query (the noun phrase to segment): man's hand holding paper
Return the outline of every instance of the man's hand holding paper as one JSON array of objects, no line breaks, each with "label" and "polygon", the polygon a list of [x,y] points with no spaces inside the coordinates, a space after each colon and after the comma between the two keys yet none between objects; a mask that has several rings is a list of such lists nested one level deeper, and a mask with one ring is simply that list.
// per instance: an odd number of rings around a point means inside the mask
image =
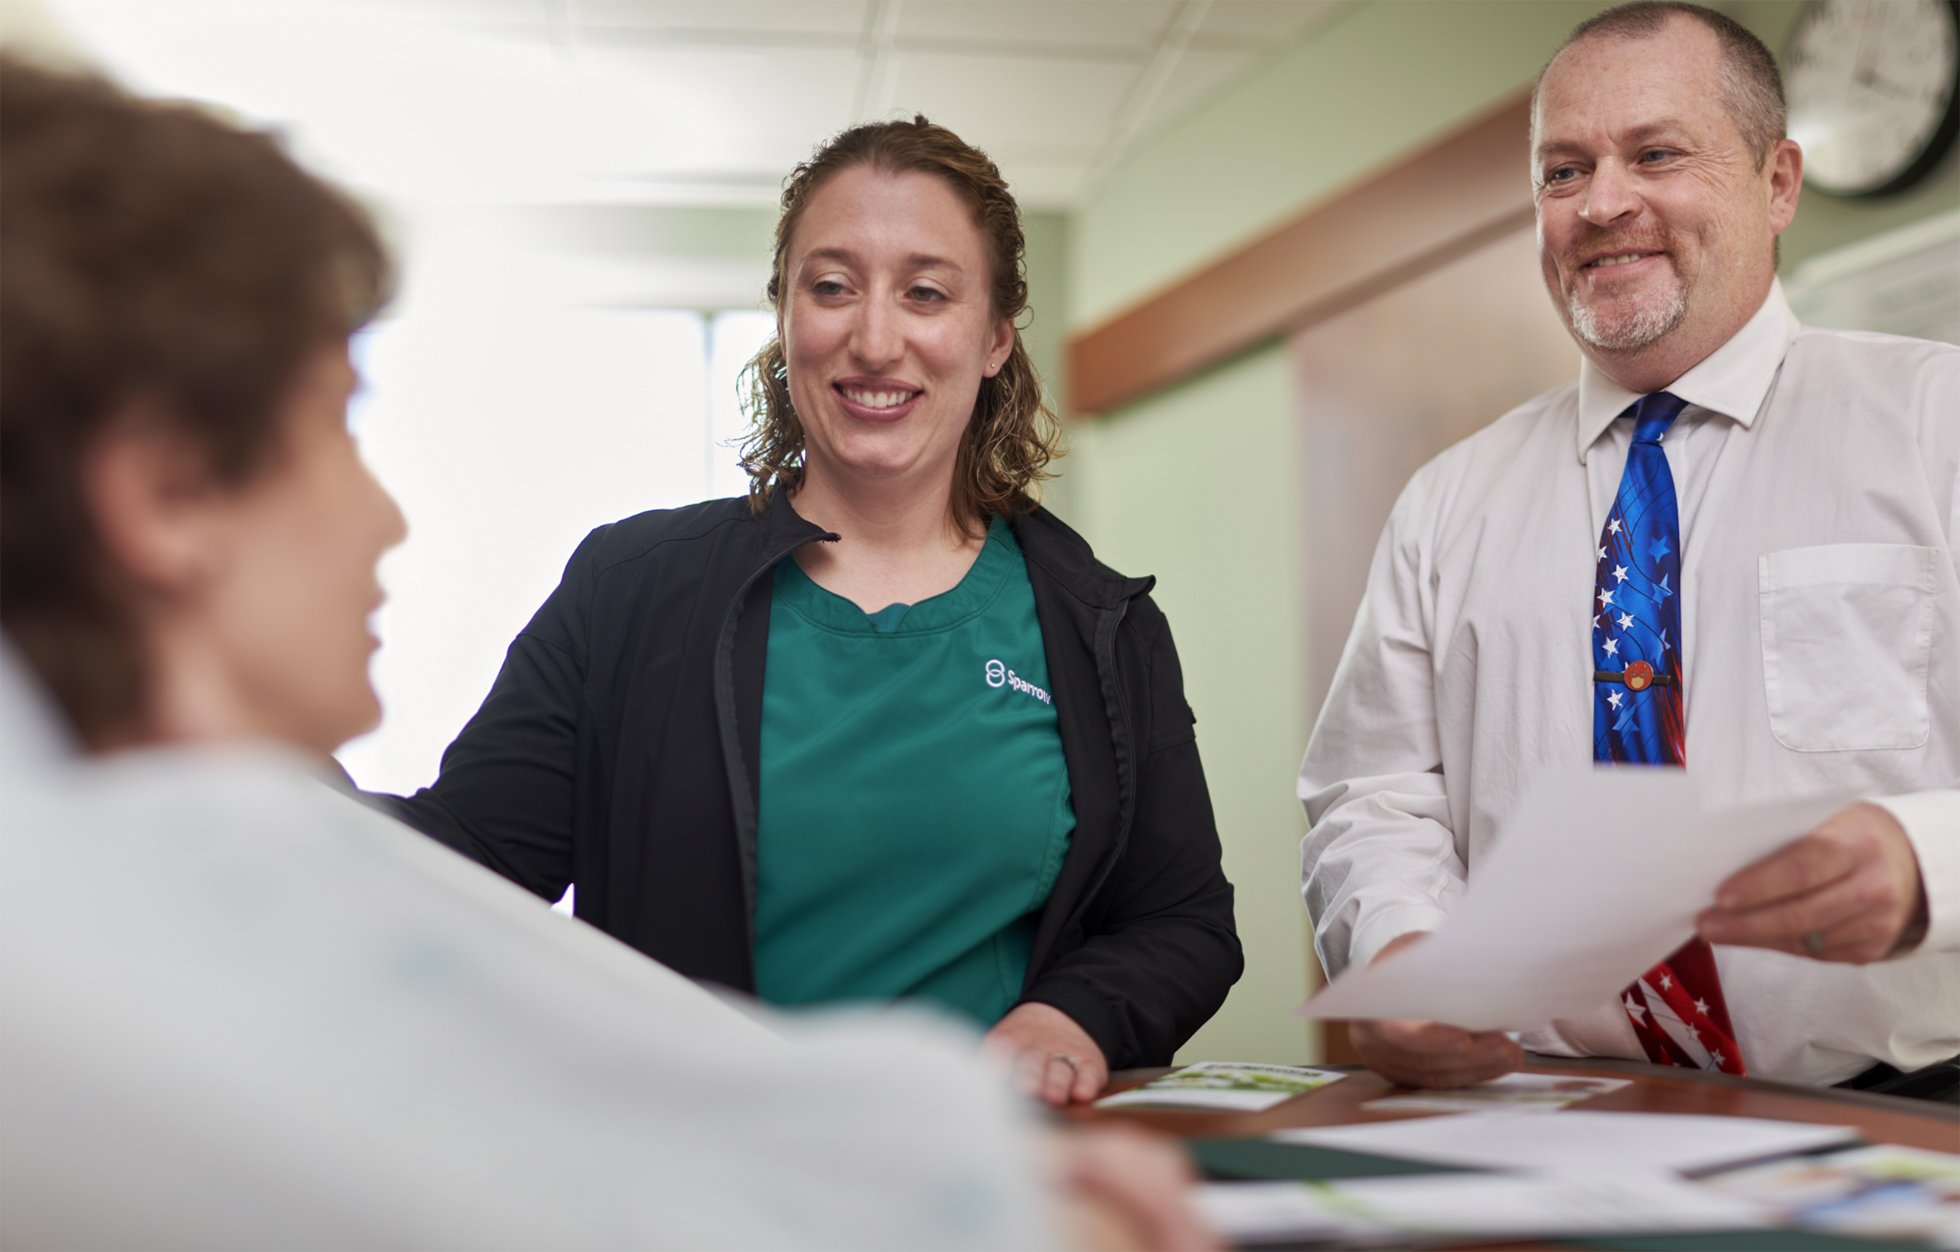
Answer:
[{"label": "man's hand holding paper", "polygon": [[1917,857],[1900,823],[1880,805],[1859,802],[1839,810],[1808,835],[1732,876],[1717,889],[1714,904],[1697,917],[1697,932],[1711,943],[1761,947],[1824,960],[1861,964],[1896,956],[1914,948],[1927,932],[1928,907]]},{"label": "man's hand holding paper", "polygon": [[[1315,996],[1304,1012],[1316,1017],[1374,1019],[1361,1038],[1415,1053],[1429,1035],[1409,1028],[1413,1022],[1443,1023],[1473,1032],[1525,1029],[1594,1011],[1683,941],[1731,875],[1801,836],[1842,805],[1837,798],[1810,798],[1714,812],[1703,811],[1690,777],[1678,770],[1624,769],[1548,776],[1525,802],[1441,928],[1425,942],[1399,944],[1366,970],[1351,970]],[[1437,1086],[1418,1064],[1390,1077]],[[1462,1077],[1449,1071],[1446,1086]]]},{"label": "man's hand holding paper", "polygon": [[[1523,1048],[1511,1035],[1499,1030],[1473,1032],[1437,1021],[1403,1019],[1363,1020],[1352,1021],[1348,1036],[1365,1063],[1375,1072],[1400,1085],[1437,1089],[1465,1087],[1507,1074],[1523,1064]],[[1386,960],[1426,937],[1428,931],[1406,933],[1386,945],[1371,964]]]}]

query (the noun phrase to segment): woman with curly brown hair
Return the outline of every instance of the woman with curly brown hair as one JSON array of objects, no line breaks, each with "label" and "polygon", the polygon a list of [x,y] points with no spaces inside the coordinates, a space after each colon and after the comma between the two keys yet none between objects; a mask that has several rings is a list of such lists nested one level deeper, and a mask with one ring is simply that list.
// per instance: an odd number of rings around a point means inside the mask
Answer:
[{"label": "woman with curly brown hair", "polygon": [[1019,211],[993,163],[950,132],[920,119],[851,128],[794,171],[786,185],[769,290],[779,334],[751,365],[750,496],[640,515],[594,532],[573,556],[561,585],[517,640],[485,705],[447,752],[437,784],[400,803],[408,821],[549,899],[576,882],[578,915],[680,971],[788,1004],[909,998],[937,1002],[989,1028],[988,1045],[1013,1057],[1025,1085],[1056,1104],[1095,1097],[1112,1067],[1162,1064],[1217,1008],[1242,967],[1227,883],[1170,633],[1143,580],[1118,576],[1032,497],[1059,438],[1015,324],[1027,305]]}]

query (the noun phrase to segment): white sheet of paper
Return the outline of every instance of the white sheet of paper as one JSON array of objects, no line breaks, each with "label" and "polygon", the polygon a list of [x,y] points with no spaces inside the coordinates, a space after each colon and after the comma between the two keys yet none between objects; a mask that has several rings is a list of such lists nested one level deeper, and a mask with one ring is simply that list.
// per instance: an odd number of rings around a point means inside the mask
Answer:
[{"label": "white sheet of paper", "polygon": [[1514,1073],[1468,1087],[1414,1091],[1373,1100],[1361,1106],[1370,1110],[1421,1112],[1468,1112],[1504,1107],[1520,1110],[1553,1111],[1629,1085],[1631,1080],[1577,1075]]},{"label": "white sheet of paper", "polygon": [[1807,832],[1844,802],[1841,798],[1812,797],[1726,810],[1703,810],[1690,775],[1678,769],[1624,768],[1549,775],[1522,803],[1494,848],[1475,868],[1468,888],[1438,930],[1422,942],[1371,968],[1351,967],[1299,1010],[1304,1017],[1360,1019],[1403,1018],[1441,1021],[1473,1030],[1528,1029],[1595,1010],[1692,935],[1694,916],[1712,903],[1715,888],[1730,874]]},{"label": "white sheet of paper", "polygon": [[1142,1086],[1096,1101],[1099,1107],[1143,1106],[1242,1111],[1260,1111],[1346,1077],[1341,1071],[1251,1063],[1201,1062],[1178,1070]]},{"label": "white sheet of paper", "polygon": [[1463,1239],[1533,1238],[1633,1233],[1656,1234],[1759,1228],[1766,1224],[1752,1204],[1665,1174],[1617,1172],[1613,1174],[1532,1175],[1472,1174],[1410,1175],[1310,1183],[1292,1182],[1212,1183],[1199,1188],[1198,1207],[1228,1243],[1330,1240],[1358,1243],[1403,1243],[1412,1236]]},{"label": "white sheet of paper", "polygon": [[1480,1169],[1531,1172],[1703,1171],[1845,1143],[1857,1137],[1853,1127],[1724,1116],[1567,1110],[1552,1113],[1502,1110],[1373,1123],[1283,1130],[1271,1136],[1276,1141]]}]

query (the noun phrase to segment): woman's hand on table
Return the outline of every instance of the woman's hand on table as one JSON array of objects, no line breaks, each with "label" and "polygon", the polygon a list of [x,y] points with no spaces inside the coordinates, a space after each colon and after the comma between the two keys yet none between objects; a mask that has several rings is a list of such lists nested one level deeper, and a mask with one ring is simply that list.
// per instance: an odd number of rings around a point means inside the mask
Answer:
[{"label": "woman's hand on table", "polygon": [[1211,1252],[1223,1246],[1202,1220],[1193,1203],[1194,1176],[1187,1156],[1171,1140],[1141,1128],[1117,1122],[1055,1133],[1050,1142],[1065,1238],[1069,1246],[1091,1252],[1143,1249],[1153,1252]]},{"label": "woman's hand on table", "polygon": [[[1523,1062],[1522,1046],[1502,1031],[1473,1032],[1435,1022],[1407,1020],[1357,1020],[1349,1023],[1349,1039],[1365,1064],[1379,1075],[1401,1085],[1428,1088],[1455,1088],[1485,1081],[1519,1069]],[[1371,964],[1376,964],[1426,937],[1422,931],[1399,936],[1379,952]]]},{"label": "woman's hand on table", "polygon": [[1093,1100],[1107,1083],[1109,1071],[1105,1057],[1093,1039],[1066,1014],[1044,1003],[1025,1002],[1008,1013],[984,1036],[983,1049],[1008,1061],[1019,1090],[1057,1106]]}]

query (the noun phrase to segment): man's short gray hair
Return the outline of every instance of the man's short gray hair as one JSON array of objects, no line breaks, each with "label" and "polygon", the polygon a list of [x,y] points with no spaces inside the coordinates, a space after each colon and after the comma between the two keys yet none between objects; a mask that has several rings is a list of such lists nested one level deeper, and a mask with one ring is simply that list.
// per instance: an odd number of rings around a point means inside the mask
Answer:
[{"label": "man's short gray hair", "polygon": [[1757,36],[1726,15],[1706,7],[1677,0],[1636,0],[1607,9],[1575,27],[1542,71],[1533,89],[1532,112],[1535,143],[1537,97],[1546,72],[1566,49],[1583,40],[1601,38],[1636,40],[1654,37],[1676,16],[1695,20],[1716,34],[1724,60],[1720,95],[1760,168],[1775,144],[1786,136],[1786,105],[1781,77],[1774,55]]}]

